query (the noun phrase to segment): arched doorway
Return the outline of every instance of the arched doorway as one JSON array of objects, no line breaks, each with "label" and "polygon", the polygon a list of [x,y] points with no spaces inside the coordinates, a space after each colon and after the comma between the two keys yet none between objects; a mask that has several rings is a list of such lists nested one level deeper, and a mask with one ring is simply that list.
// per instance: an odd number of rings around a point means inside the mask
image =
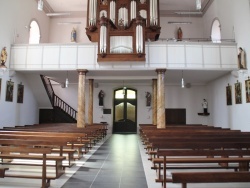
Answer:
[{"label": "arched doorway", "polygon": [[120,88],[114,91],[114,104],[113,129],[113,133],[136,133],[137,131],[137,91],[133,89],[124,87],[125,88]]},{"label": "arched doorway", "polygon": [[221,28],[220,23],[218,19],[215,19],[213,22],[211,32],[211,38],[212,42],[216,43],[220,43],[221,41]]},{"label": "arched doorway", "polygon": [[34,19],[30,24],[30,33],[29,40],[29,44],[39,44],[40,42],[40,29],[38,24]]}]

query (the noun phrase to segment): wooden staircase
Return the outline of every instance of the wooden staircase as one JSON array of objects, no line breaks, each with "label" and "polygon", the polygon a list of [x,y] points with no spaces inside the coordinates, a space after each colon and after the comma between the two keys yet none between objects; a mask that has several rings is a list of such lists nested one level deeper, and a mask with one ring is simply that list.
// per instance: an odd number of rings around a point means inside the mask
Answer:
[{"label": "wooden staircase", "polygon": [[[42,81],[49,98],[53,109],[46,112],[48,113],[45,115],[50,117],[46,119],[46,122],[42,120],[42,122],[41,121],[41,116],[40,117],[40,123],[71,123],[76,123],[77,113],[77,111],[69,105],[58,96],[55,94],[53,88],[51,84],[50,78],[47,77],[43,75],[40,75]],[[40,116],[41,114],[41,112],[40,111]]]}]

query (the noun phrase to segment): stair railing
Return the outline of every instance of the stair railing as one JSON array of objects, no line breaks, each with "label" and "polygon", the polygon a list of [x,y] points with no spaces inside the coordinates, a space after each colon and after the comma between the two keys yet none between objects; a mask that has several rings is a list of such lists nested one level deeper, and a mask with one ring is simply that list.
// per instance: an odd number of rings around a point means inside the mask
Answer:
[{"label": "stair railing", "polygon": [[66,113],[72,118],[76,120],[77,116],[77,112],[74,108],[69,105],[59,97],[55,94],[50,80],[49,78],[43,75],[40,75],[41,78],[47,93],[53,108],[57,107]]}]

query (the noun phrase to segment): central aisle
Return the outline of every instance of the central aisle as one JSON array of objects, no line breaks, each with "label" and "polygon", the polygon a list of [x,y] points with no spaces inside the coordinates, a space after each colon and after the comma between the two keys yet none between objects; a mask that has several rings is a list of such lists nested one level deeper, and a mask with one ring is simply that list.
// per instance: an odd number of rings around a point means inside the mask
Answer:
[{"label": "central aisle", "polygon": [[107,140],[103,144],[86,162],[64,185],[62,188],[123,188],[148,188],[145,175],[140,154],[138,143],[138,135],[134,134],[122,135],[118,134],[114,134]]}]

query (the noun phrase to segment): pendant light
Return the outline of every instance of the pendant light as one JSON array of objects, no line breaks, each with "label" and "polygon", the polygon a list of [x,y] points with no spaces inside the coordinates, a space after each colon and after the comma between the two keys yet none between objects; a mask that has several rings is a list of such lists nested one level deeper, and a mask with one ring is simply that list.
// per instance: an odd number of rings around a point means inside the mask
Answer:
[{"label": "pendant light", "polygon": [[68,88],[69,81],[68,78],[68,72],[67,70],[67,75],[65,83],[65,87]]},{"label": "pendant light", "polygon": [[183,88],[185,88],[185,85],[183,75],[183,70],[182,73],[181,86]]}]

